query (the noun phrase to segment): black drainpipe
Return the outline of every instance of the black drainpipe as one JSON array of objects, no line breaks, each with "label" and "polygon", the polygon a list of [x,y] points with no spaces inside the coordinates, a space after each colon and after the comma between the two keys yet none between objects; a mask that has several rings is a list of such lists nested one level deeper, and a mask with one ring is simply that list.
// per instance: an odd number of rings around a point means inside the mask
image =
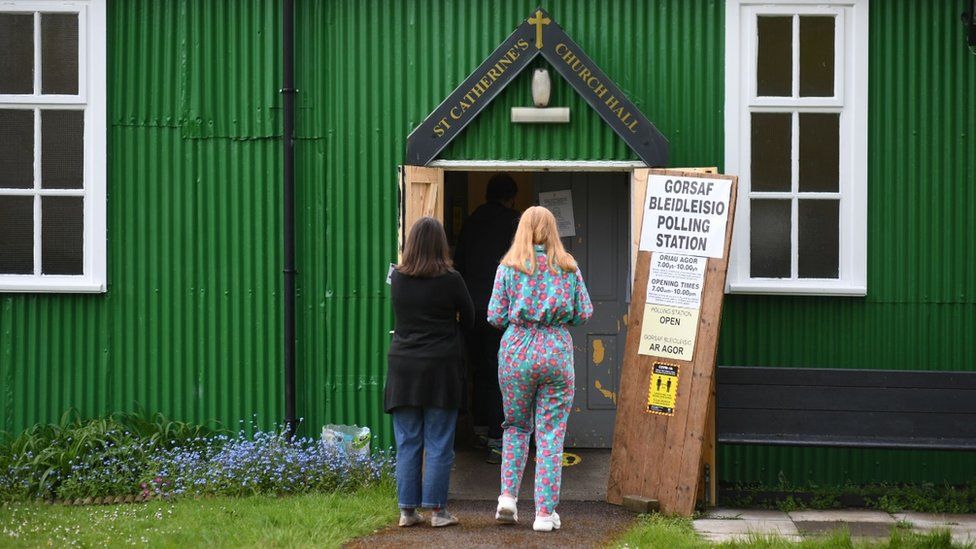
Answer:
[{"label": "black drainpipe", "polygon": [[296,91],[294,84],[294,0],[283,0],[282,23],[283,57],[283,86],[281,91],[283,95],[284,127],[283,135],[284,219],[284,389],[286,433],[290,439],[299,427],[296,415],[295,358],[295,277],[294,190],[295,186],[294,165],[294,133],[295,111],[294,102]]}]

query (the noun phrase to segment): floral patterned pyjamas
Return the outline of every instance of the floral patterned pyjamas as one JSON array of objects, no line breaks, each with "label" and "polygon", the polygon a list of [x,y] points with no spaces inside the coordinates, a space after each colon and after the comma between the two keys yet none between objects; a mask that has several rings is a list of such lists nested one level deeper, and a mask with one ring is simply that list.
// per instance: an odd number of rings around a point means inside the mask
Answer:
[{"label": "floral patterned pyjamas", "polygon": [[499,378],[505,413],[501,474],[501,491],[514,497],[518,494],[528,454],[529,438],[534,429],[536,438],[535,504],[537,514],[552,514],[558,502],[561,483],[563,443],[574,394],[573,342],[566,326],[582,324],[592,315],[592,306],[580,271],[566,272],[549,267],[544,253],[537,246],[537,264],[534,274],[527,274],[503,265],[499,267],[488,312],[488,321],[500,329],[507,326],[499,352]]}]

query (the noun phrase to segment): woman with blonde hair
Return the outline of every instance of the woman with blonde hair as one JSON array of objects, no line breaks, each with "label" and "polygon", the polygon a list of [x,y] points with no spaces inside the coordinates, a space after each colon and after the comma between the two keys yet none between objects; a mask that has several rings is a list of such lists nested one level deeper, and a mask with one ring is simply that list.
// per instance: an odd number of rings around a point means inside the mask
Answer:
[{"label": "woman with blonde hair", "polygon": [[505,331],[499,352],[499,378],[505,414],[501,474],[501,490],[495,519],[503,523],[517,523],[516,503],[528,453],[529,439],[534,427],[536,440],[535,511],[534,531],[549,531],[562,527],[556,511],[561,482],[563,444],[574,392],[573,342],[566,326],[581,324],[590,318],[593,308],[576,261],[564,248],[558,234],[556,220],[549,210],[539,206],[530,208],[523,213],[511,247],[499,265],[488,310],[488,322]]}]

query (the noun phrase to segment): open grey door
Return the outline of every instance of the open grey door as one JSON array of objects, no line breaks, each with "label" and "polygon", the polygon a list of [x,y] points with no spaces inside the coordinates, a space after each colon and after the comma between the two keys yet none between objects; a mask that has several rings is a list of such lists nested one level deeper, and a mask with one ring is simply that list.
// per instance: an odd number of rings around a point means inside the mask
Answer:
[{"label": "open grey door", "polygon": [[580,172],[576,173],[537,173],[536,192],[541,193],[564,190],[571,190],[576,236],[563,238],[563,243],[578,261],[594,306],[594,315],[586,325],[571,329],[575,350],[576,394],[568,426],[566,447],[610,448],[612,441],[620,370],[625,346],[630,244],[630,172]]}]

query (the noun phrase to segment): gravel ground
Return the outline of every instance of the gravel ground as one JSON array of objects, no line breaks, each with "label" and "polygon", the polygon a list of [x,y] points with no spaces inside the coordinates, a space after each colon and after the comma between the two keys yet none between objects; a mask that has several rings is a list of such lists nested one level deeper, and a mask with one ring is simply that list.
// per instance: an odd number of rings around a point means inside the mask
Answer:
[{"label": "gravel ground", "polygon": [[[426,524],[408,528],[400,528],[394,525],[369,536],[352,541],[345,547],[362,549],[411,547],[459,549],[473,547],[547,548],[556,547],[601,547],[606,545],[631,525],[634,515],[618,507],[602,502],[569,501],[560,503],[557,509],[562,520],[562,529],[549,533],[539,533],[532,530],[533,514],[530,503],[519,502],[519,522],[516,526],[500,525],[494,521],[495,501],[459,501],[451,503],[449,510],[460,519],[460,525],[441,528],[433,528]],[[429,512],[424,515],[429,518]]]}]

